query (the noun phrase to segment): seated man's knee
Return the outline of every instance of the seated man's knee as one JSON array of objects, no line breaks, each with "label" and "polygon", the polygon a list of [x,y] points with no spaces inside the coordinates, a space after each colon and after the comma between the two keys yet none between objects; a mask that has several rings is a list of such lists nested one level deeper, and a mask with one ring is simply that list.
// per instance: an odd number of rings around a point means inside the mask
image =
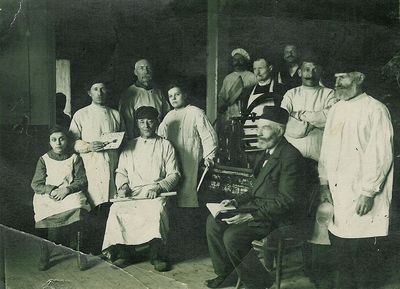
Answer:
[{"label": "seated man's knee", "polygon": [[206,225],[206,229],[207,235],[210,232],[215,232],[220,230],[219,226],[213,216],[210,214],[207,219]]},{"label": "seated man's knee", "polygon": [[224,233],[223,238],[223,242],[225,246],[225,248],[230,249],[235,249],[242,244],[241,243],[240,237],[237,233],[236,231],[230,230],[226,230]]}]

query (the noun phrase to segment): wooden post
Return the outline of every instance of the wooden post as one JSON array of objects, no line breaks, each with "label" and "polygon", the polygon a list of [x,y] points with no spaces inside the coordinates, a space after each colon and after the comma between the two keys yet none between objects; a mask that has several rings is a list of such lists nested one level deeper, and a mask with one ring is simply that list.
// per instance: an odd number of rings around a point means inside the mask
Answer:
[{"label": "wooden post", "polygon": [[206,112],[208,117],[213,124],[217,116],[217,109],[218,79],[218,16],[219,0],[208,0],[208,25],[207,48],[207,89],[206,108]]},{"label": "wooden post", "polygon": [[49,8],[50,1],[42,0],[27,0],[28,12],[28,24],[27,37],[28,47],[27,45],[29,60],[28,58],[29,81],[30,105],[30,124],[35,125],[44,125],[51,126],[55,124],[55,101],[56,85],[55,73],[56,69],[55,58],[55,32],[53,22],[53,16]]}]

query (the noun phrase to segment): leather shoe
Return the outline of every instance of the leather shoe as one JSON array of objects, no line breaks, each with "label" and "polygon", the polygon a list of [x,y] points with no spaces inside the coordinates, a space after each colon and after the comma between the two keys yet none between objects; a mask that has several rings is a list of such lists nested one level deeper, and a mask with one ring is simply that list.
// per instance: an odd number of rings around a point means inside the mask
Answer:
[{"label": "leather shoe", "polygon": [[120,268],[124,268],[128,266],[129,264],[128,260],[127,259],[119,258],[113,262],[111,263],[114,265]]},{"label": "leather shoe", "polygon": [[205,285],[210,288],[222,288],[235,286],[237,282],[237,280],[233,280],[235,279],[229,276],[216,276],[218,277],[208,280],[206,280]]},{"label": "leather shoe", "polygon": [[155,270],[160,272],[164,272],[169,270],[169,266],[167,262],[165,261],[160,260],[156,259],[157,260],[153,260],[152,259],[151,264],[155,266],[154,267]]}]

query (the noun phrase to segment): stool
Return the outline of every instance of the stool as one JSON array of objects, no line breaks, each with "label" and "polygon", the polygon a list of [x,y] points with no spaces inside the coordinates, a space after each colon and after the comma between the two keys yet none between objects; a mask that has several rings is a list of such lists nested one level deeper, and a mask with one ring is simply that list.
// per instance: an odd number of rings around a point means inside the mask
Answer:
[{"label": "stool", "polygon": [[[53,244],[53,242],[42,238],[40,241],[40,259],[38,268],[40,271],[44,271],[50,268],[50,264],[51,252],[56,245]],[[81,271],[86,270],[88,265],[88,261],[86,256],[85,254],[81,252],[82,242],[82,232],[79,230],[76,235],[76,248],[77,264],[79,268]]]}]

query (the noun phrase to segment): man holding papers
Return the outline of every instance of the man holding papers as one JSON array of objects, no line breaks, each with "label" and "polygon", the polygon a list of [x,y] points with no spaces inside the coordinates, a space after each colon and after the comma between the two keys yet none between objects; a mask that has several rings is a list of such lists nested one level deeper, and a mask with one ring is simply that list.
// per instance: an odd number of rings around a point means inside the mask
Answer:
[{"label": "man holding papers", "polygon": [[101,241],[104,235],[105,224],[110,206],[109,199],[113,197],[116,193],[114,173],[118,163],[118,153],[117,149],[110,149],[102,138],[107,135],[118,132],[122,133],[125,129],[124,124],[119,112],[107,106],[108,96],[109,98],[106,80],[96,77],[87,82],[87,92],[92,101],[90,105],[78,110],[73,116],[69,129],[75,140],[74,149],[82,158],[85,169],[88,182],[87,196],[92,209],[89,216],[86,221],[87,236],[91,236],[84,243],[88,245],[87,250],[94,254],[100,254],[101,250]]},{"label": "man holding papers", "polygon": [[242,207],[255,207],[251,213],[239,213],[229,218],[223,218],[220,222],[211,215],[207,219],[207,237],[210,254],[217,278],[205,281],[208,288],[221,288],[235,284],[236,274],[230,274],[235,270],[240,277],[246,289],[258,289],[272,287],[273,279],[263,267],[256,255],[251,249],[251,241],[265,237],[276,228],[294,223],[304,211],[303,206],[304,175],[303,158],[299,151],[283,138],[289,114],[284,109],[277,107],[265,106],[261,118],[257,120],[258,134],[258,146],[263,150],[254,169],[255,180],[253,188],[247,194],[231,200],[224,200],[221,204],[226,206],[233,205],[240,209]]},{"label": "man holding papers", "polygon": [[164,271],[168,268],[164,254],[166,239],[169,227],[166,207],[166,198],[160,196],[161,193],[168,192],[175,188],[180,177],[174,149],[169,141],[160,137],[155,133],[158,123],[158,112],[154,107],[144,106],[136,110],[137,123],[141,136],[130,141],[120,155],[118,167],[116,171],[116,184],[119,197],[133,197],[137,199],[123,202],[115,202],[111,207],[107,223],[103,246],[103,252],[110,257],[113,264],[123,267],[129,264],[132,246],[138,245],[150,242],[150,259],[156,271]]}]

